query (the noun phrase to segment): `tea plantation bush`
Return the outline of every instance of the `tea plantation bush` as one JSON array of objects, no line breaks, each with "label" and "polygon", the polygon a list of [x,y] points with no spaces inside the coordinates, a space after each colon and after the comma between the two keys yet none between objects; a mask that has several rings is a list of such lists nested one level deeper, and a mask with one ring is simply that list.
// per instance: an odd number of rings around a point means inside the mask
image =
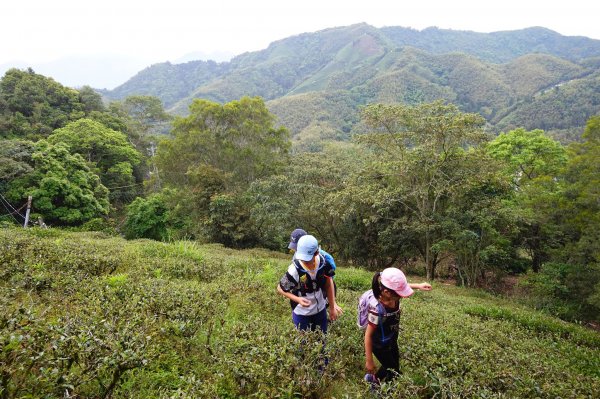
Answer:
[{"label": "tea plantation bush", "polygon": [[324,338],[320,333],[300,334],[292,327],[289,302],[275,293],[276,284],[288,265],[289,256],[262,250],[235,251],[216,245],[200,245],[189,242],[160,243],[148,240],[127,241],[106,234],[32,229],[0,229],[0,398],[302,398],[411,397],[430,398],[600,398],[600,334],[478,291],[435,284],[432,292],[419,292],[403,302],[402,329],[399,342],[402,372],[395,381],[383,385],[376,396],[363,382],[364,364],[362,333],[356,326],[356,305],[359,295],[370,286],[371,272],[338,266],[338,299],[345,312]]}]

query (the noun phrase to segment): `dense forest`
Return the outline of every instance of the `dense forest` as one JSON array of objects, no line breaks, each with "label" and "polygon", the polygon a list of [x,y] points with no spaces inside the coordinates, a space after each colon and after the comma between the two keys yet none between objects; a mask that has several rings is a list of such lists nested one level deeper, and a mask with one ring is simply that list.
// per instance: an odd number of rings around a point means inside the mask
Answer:
[{"label": "dense forest", "polygon": [[218,243],[235,248],[260,247],[282,251],[290,231],[299,226],[315,234],[340,261],[376,270],[393,264],[418,271],[429,279],[451,276],[462,286],[492,288],[503,276],[533,272],[528,280],[536,304],[568,320],[600,321],[599,214],[598,196],[600,116],[590,117],[579,141],[566,146],[547,136],[543,130],[518,128],[496,136],[488,133],[484,116],[464,112],[454,105],[440,101],[417,104],[370,104],[357,116],[366,130],[349,142],[331,142],[318,152],[293,151],[289,131],[276,123],[261,97],[246,97],[223,104],[197,99],[191,104],[188,116],[171,118],[155,97],[135,96],[105,105],[98,94],[88,87],[74,91],[34,72],[12,69],[0,81],[0,123],[3,141],[0,150],[0,185],[5,223],[21,223],[28,197],[33,199],[31,221],[50,226],[109,231],[129,237],[162,240],[186,239]]},{"label": "dense forest", "polygon": [[[292,335],[282,320],[284,301],[273,303],[275,283],[289,256],[285,253],[291,230],[302,226],[340,263],[341,304],[354,310],[358,291],[368,288],[371,273],[393,265],[437,285],[432,294],[420,296],[408,319],[415,345],[403,360],[412,371],[387,390],[425,397],[594,397],[598,390],[598,333],[556,319],[598,327],[600,316],[600,118],[597,62],[592,61],[597,42],[584,40],[577,59],[558,58],[565,54],[525,54],[493,67],[472,55],[408,48],[390,50],[381,43],[401,42],[402,32],[386,31],[389,37],[365,35],[375,28],[360,25],[325,32],[342,37],[362,31],[352,45],[335,51],[337,62],[326,61],[334,74],[307,53],[297,53],[306,64],[285,64],[290,48],[286,40],[272,44],[265,52],[247,53],[228,65],[204,63],[177,87],[166,84],[172,72],[163,65],[165,94],[172,104],[193,82],[210,82],[186,99],[187,112],[176,114],[165,110],[164,99],[140,91],[111,102],[90,87],[68,88],[32,70],[10,69],[0,80],[0,343],[0,398],[49,396],[80,397],[240,397],[256,393],[260,397],[357,397],[365,387],[352,382],[363,371],[353,346],[360,334],[354,325],[355,311],[335,325],[328,343],[332,364],[325,377],[345,384],[327,383],[311,368],[299,369],[282,338]],[[354,68],[351,75],[333,67],[360,55],[362,48],[377,65],[396,65],[379,76],[369,68]],[[309,48],[337,44],[309,34],[289,39]],[[281,80],[306,70],[312,70],[311,79],[286,82],[293,95],[281,91]],[[493,346],[513,348],[520,361],[500,356]],[[468,337],[475,329],[492,343],[487,349]],[[524,362],[531,352],[549,361],[548,365]],[[491,294],[517,295],[519,305],[502,301]],[[259,67],[269,69],[272,80],[264,80],[254,61],[263,57]],[[427,335],[432,326],[450,321],[452,326]],[[301,382],[280,378],[298,372]],[[426,76],[451,85],[431,85]],[[203,360],[194,366],[186,353]],[[253,300],[269,314],[255,311]],[[516,282],[512,292],[506,282]]]}]

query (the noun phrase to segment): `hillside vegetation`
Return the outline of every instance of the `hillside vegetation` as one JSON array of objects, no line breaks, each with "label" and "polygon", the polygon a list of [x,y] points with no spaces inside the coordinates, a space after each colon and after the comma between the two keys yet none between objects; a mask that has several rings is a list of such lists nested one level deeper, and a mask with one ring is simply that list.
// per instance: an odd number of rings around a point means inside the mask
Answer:
[{"label": "hillside vegetation", "polygon": [[[494,133],[521,127],[528,129],[543,128],[551,135],[565,142],[577,139],[587,119],[600,111],[600,102],[597,97],[598,58],[600,54],[600,41],[582,37],[566,37],[544,28],[532,28],[515,31],[484,33],[429,28],[422,31],[399,27],[375,28],[364,23],[298,35],[271,43],[265,50],[241,54],[228,63],[195,61],[177,65],[167,63],[150,66],[114,90],[103,92],[110,99],[122,99],[131,94],[153,95],[159,97],[170,111],[182,115],[187,114],[189,104],[196,98],[225,103],[247,96],[259,96],[265,99],[269,108],[301,143],[310,137],[322,140],[345,140],[353,133],[363,133],[362,127],[354,117],[361,106],[375,102],[415,104],[442,99],[457,104],[464,112],[476,112],[485,117]],[[319,103],[319,112],[305,112],[314,108]],[[299,124],[299,114],[305,114]]]},{"label": "hillside vegetation", "polygon": [[[369,286],[372,273],[340,265],[336,278],[339,301],[346,313],[332,325],[323,354],[317,336],[297,334],[291,323],[289,303],[275,293],[275,285],[288,264],[289,255],[261,250],[236,251],[216,245],[199,245],[185,241],[166,243],[147,240],[128,241],[98,233],[72,233],[54,229],[0,229],[0,374],[0,398],[44,397],[211,398],[266,397],[368,397],[368,389],[362,381],[364,362],[361,331],[355,326],[357,298]],[[600,396],[600,338],[599,334],[477,291],[437,283],[430,293],[421,292],[404,301],[400,340],[402,373],[394,383],[381,387],[384,397],[594,398]],[[330,360],[323,374],[318,372],[317,365],[325,354]]]},{"label": "hillside vegetation", "polygon": [[[311,106],[289,119],[304,132],[292,139],[260,97],[245,97],[225,104],[196,99],[190,107],[190,115],[173,119],[168,136],[157,137],[171,120],[156,97],[134,96],[104,106],[99,95],[88,87],[76,92],[34,72],[12,69],[0,81],[0,184],[1,224],[67,226],[84,230],[116,231],[129,239],[144,238],[166,241],[184,239],[236,248],[283,248],[291,230],[302,225],[340,260],[375,270],[394,265],[405,268],[418,261],[430,280],[451,275],[463,286],[491,288],[505,276],[531,272],[531,304],[567,321],[600,323],[600,216],[598,198],[598,162],[600,155],[600,115],[589,119],[579,141],[566,146],[539,130],[516,129],[495,137],[488,133],[486,119],[480,114],[463,112],[455,105],[438,101],[411,106],[404,104],[370,104],[346,120],[345,112],[353,108],[340,91],[318,96],[308,93],[295,95]],[[352,133],[353,123],[373,133],[353,136],[353,143],[319,141],[325,135],[332,140],[345,139]],[[337,106],[335,121],[320,111],[326,106]],[[25,207],[31,204],[28,222]]]}]

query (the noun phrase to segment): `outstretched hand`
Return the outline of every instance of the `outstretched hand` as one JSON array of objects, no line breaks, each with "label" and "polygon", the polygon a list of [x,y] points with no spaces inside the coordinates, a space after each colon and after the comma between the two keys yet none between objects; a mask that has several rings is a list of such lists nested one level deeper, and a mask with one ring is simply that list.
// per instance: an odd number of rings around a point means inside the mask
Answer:
[{"label": "outstretched hand", "polygon": [[420,283],[418,288],[421,290],[428,291],[432,290],[432,286],[428,283],[425,282],[421,283]]}]

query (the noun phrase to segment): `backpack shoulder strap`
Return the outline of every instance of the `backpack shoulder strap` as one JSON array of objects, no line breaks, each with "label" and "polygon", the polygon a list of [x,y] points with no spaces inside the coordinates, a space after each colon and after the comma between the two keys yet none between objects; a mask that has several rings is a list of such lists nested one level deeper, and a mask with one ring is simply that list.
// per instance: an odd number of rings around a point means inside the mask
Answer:
[{"label": "backpack shoulder strap", "polygon": [[391,337],[391,335],[386,337],[385,334],[383,326],[383,318],[385,314],[387,314],[383,304],[381,302],[377,301],[377,307],[376,307],[378,314],[378,323],[381,335],[381,339],[383,343],[387,342]]},{"label": "backpack shoulder strap", "polygon": [[326,265],[327,262],[326,261],[325,257],[320,253],[318,254],[319,260],[319,266],[317,270],[319,270],[323,269]]},{"label": "backpack shoulder strap", "polygon": [[298,271],[304,271],[304,269],[301,264],[299,260],[300,259],[298,259],[294,257],[293,259],[293,263]]}]

